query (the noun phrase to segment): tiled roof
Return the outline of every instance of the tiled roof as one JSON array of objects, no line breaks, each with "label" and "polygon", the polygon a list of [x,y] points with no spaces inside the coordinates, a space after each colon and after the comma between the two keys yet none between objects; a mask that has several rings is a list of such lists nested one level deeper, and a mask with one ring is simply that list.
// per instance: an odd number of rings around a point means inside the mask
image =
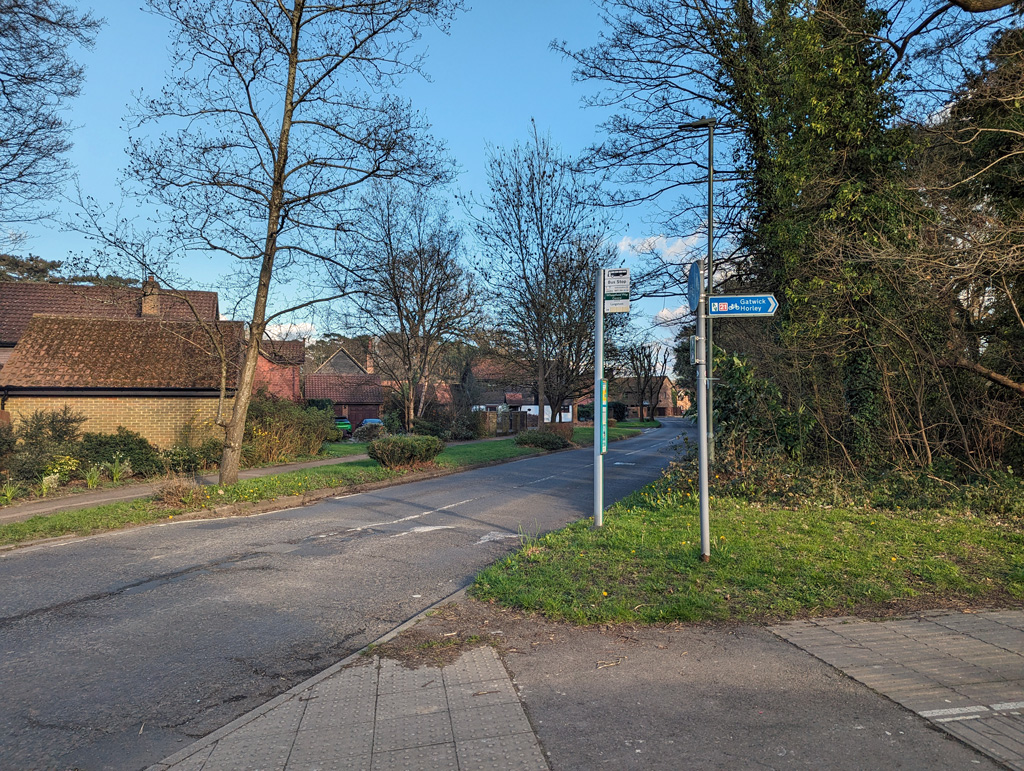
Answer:
[{"label": "tiled roof", "polygon": [[[122,319],[141,318],[143,289],[138,287],[122,287],[88,286],[27,282],[0,282],[0,344],[13,345],[19,341],[34,314],[44,314],[93,318]],[[201,319],[207,321],[216,321],[219,317],[218,299],[216,292],[188,291],[176,291],[162,289],[158,292],[159,318],[170,321],[194,321],[196,315],[189,306],[190,301]]]},{"label": "tiled roof", "polygon": [[[0,372],[0,386],[55,388],[110,388],[217,389],[220,385],[220,360],[206,332],[196,322],[164,322],[146,319],[86,319],[37,315],[31,319],[7,363]],[[218,322],[217,331],[225,341],[232,365],[228,370],[228,388],[234,388],[243,344],[243,325],[239,322]]]},{"label": "tiled roof", "polygon": [[336,403],[345,404],[383,404],[384,396],[379,375],[356,375],[316,374],[307,375],[305,386],[305,398],[310,399],[329,399]]},{"label": "tiled roof", "polygon": [[301,366],[305,361],[305,343],[301,340],[281,340],[263,339],[260,343],[260,353],[266,358],[276,364],[284,366]]},{"label": "tiled roof", "polygon": [[523,365],[503,359],[492,357],[486,357],[472,364],[472,373],[479,382],[501,384],[514,382],[523,378],[524,374],[528,372],[528,368]]},{"label": "tiled roof", "polygon": [[337,348],[317,369],[315,374],[331,374],[354,375],[366,374],[366,368],[355,355],[342,345]]}]

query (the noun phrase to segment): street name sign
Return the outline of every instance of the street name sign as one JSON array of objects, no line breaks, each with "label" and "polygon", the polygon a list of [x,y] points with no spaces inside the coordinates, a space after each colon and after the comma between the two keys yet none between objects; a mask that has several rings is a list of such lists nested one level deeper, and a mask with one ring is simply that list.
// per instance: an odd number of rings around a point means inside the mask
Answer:
[{"label": "street name sign", "polygon": [[735,295],[713,296],[709,298],[709,316],[713,317],[732,316],[774,316],[778,306],[778,302],[773,294],[755,294],[753,295]]},{"label": "street name sign", "polygon": [[629,269],[609,269],[604,271],[604,313],[629,312],[630,308],[629,296],[630,292],[630,280]]}]

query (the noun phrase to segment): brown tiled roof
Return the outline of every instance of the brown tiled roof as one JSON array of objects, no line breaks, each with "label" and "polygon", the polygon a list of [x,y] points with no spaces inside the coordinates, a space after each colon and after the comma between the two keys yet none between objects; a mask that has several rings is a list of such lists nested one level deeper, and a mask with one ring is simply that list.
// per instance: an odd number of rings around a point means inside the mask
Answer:
[{"label": "brown tiled roof", "polygon": [[[19,341],[33,315],[40,314],[71,316],[86,318],[126,319],[141,318],[143,288],[70,285],[28,282],[0,282],[0,344],[13,345]],[[159,318],[170,321],[195,321],[195,315],[186,300],[191,302],[202,321],[216,321],[219,317],[218,298],[215,292],[193,291],[176,291],[161,289],[158,294],[159,302]]]},{"label": "brown tiled roof", "polygon": [[[7,363],[0,372],[0,386],[69,388],[219,389],[220,384],[220,360],[207,335],[196,322],[165,322],[145,319],[86,319],[37,315],[31,319]],[[232,365],[228,371],[228,389],[235,386],[243,339],[243,325],[239,322],[219,322],[217,332],[224,338]]]},{"label": "brown tiled roof", "polygon": [[263,339],[260,343],[260,354],[275,364],[285,366],[301,366],[305,361],[305,343],[301,340],[279,340]]},{"label": "brown tiled roof", "polygon": [[338,404],[383,404],[384,398],[380,377],[376,375],[311,374],[306,377],[305,392],[306,399],[329,399]]},{"label": "brown tiled roof", "polygon": [[511,383],[521,379],[528,368],[515,362],[495,357],[486,357],[472,364],[472,372],[477,381],[500,384]]}]

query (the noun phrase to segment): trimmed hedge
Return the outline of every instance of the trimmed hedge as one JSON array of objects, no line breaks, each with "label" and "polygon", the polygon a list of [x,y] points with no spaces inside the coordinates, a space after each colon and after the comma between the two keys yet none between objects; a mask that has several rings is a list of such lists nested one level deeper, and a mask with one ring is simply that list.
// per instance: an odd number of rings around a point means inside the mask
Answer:
[{"label": "trimmed hedge", "polygon": [[390,436],[370,442],[368,449],[369,456],[386,468],[394,468],[430,462],[445,448],[445,443],[436,437],[428,436],[404,436],[400,437]]},{"label": "trimmed hedge", "polygon": [[546,450],[558,450],[567,448],[571,446],[569,441],[555,433],[537,430],[524,432],[517,435],[515,441],[517,445],[524,446],[537,447]]},{"label": "trimmed hedge", "polygon": [[545,423],[537,429],[542,432],[552,433],[564,439],[568,442],[572,441],[574,428],[574,424],[570,423]]}]

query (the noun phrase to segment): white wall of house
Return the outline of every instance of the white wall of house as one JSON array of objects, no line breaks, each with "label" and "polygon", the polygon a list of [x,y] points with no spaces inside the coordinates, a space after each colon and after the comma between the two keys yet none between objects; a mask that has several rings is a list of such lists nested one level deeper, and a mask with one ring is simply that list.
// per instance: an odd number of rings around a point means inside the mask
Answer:
[{"label": "white wall of house", "polygon": [[[572,411],[571,406],[565,406],[561,413],[561,422],[570,422],[572,419]],[[519,409],[532,415],[539,415],[539,405],[524,405]],[[553,422],[552,409],[550,405],[545,405],[545,422]]]}]

